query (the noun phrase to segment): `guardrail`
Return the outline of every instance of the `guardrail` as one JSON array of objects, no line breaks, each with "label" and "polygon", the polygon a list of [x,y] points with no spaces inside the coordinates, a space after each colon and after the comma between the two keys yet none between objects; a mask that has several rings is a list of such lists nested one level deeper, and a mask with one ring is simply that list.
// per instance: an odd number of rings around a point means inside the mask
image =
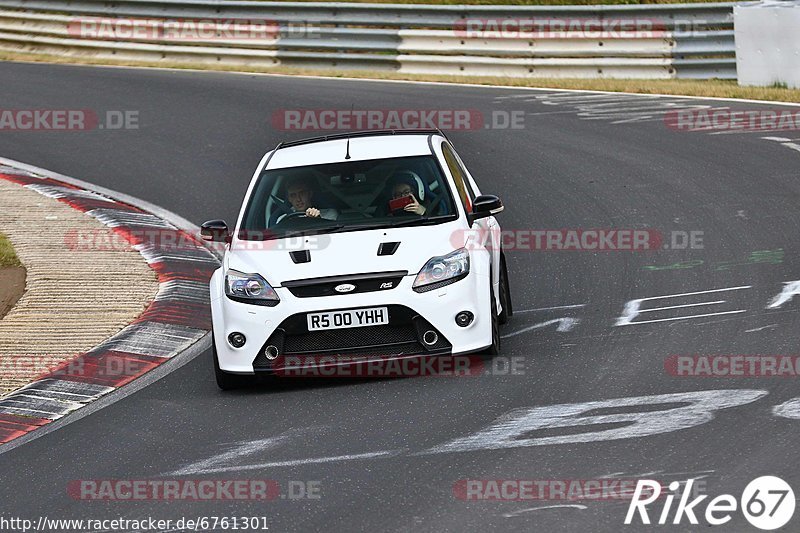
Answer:
[{"label": "guardrail", "polygon": [[[366,69],[419,73],[529,77],[697,78],[736,78],[732,3],[590,6],[463,6],[191,0],[116,0],[112,2],[88,0],[0,0],[0,50],[48,55],[195,66],[222,64],[228,67],[270,68],[280,65],[310,68]],[[246,36],[225,29],[232,21],[251,30]],[[189,27],[198,31],[188,36]]]}]

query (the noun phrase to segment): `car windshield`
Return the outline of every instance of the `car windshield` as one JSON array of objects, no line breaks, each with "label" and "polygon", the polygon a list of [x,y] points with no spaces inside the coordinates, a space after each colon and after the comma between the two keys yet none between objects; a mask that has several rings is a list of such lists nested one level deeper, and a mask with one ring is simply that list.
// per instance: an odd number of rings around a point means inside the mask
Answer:
[{"label": "car windshield", "polygon": [[260,240],[302,235],[378,228],[382,227],[423,225],[447,221],[457,217],[452,197],[439,165],[433,155],[346,162],[268,170],[264,171],[259,178],[247,205],[238,236],[246,240]]}]

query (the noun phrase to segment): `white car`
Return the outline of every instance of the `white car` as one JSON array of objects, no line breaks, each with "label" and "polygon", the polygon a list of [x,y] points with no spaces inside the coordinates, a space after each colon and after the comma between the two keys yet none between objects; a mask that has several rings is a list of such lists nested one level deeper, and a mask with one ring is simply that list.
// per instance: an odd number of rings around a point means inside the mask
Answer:
[{"label": "white car", "polygon": [[234,230],[219,220],[204,223],[200,232],[205,240],[226,243],[223,263],[210,280],[216,380],[222,389],[238,387],[255,375],[276,375],[292,356],[337,356],[319,359],[327,364],[345,364],[349,357],[374,358],[408,358],[469,354],[497,355],[500,342],[498,328],[513,313],[506,268],[500,244],[500,229],[494,217],[504,208],[498,197],[483,194],[446,137],[438,130],[389,130],[340,134],[280,144],[262,158],[249,186]]}]

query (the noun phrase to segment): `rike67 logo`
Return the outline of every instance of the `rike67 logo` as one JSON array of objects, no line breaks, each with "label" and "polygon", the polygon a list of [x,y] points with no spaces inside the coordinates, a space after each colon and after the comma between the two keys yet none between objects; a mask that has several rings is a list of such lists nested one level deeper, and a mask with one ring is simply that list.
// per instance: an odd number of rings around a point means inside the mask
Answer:
[{"label": "rike67 logo", "polygon": [[[795,509],[795,495],[790,485],[780,478],[773,476],[762,476],[751,481],[745,488],[738,502],[733,495],[723,494],[715,497],[706,504],[704,513],[700,513],[700,505],[709,495],[701,495],[691,500],[693,480],[686,481],[680,494],[677,493],[682,484],[676,481],[669,484],[668,488],[670,492],[663,498],[663,506],[658,514],[653,517],[658,525],[670,524],[679,525],[684,517],[693,525],[698,525],[698,515],[702,516],[708,525],[714,526],[728,523],[738,508],[751,525],[762,530],[775,530],[787,524],[792,517]],[[663,489],[657,480],[638,480],[624,523],[629,526],[637,515],[643,524],[651,524],[651,519],[648,513],[648,506],[661,498]],[[680,497],[670,523],[673,501],[676,496]]]}]

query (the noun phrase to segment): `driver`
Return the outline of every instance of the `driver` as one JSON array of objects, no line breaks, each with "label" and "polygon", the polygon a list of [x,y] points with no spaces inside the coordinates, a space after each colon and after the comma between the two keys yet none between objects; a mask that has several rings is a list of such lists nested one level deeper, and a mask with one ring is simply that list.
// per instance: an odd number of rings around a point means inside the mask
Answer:
[{"label": "driver", "polygon": [[[338,212],[334,209],[321,209],[314,207],[313,201],[314,191],[314,187],[309,180],[293,180],[287,187],[286,191],[287,195],[287,199],[291,206],[293,212],[303,212],[307,217],[316,218],[320,218],[328,220],[336,220],[338,217]],[[278,220],[279,221],[286,215],[282,215]]]}]

